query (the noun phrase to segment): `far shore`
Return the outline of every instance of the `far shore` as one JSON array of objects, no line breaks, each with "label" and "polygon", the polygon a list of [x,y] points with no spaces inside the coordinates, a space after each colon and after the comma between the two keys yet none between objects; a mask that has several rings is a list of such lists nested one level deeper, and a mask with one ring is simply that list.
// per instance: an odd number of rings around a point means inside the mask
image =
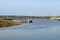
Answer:
[{"label": "far shore", "polygon": [[[23,23],[26,23],[29,22],[30,20],[32,20],[32,19],[38,19],[38,20],[60,20],[60,16],[58,17],[57,16],[47,16],[47,17],[46,16],[45,17],[35,17],[35,16],[32,16],[30,17],[30,16],[0,16],[0,28],[3,28],[3,27],[18,26],[18,25],[22,25]],[[29,21],[28,21],[29,20]]]}]

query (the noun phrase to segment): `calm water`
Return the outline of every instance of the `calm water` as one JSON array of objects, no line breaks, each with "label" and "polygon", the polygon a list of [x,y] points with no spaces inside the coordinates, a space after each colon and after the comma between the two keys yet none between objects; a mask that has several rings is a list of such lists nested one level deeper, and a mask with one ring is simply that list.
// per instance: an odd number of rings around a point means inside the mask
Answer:
[{"label": "calm water", "polygon": [[60,21],[50,20],[33,20],[33,23],[27,23],[22,25],[10,27],[8,28],[0,28],[0,40],[60,40]]}]

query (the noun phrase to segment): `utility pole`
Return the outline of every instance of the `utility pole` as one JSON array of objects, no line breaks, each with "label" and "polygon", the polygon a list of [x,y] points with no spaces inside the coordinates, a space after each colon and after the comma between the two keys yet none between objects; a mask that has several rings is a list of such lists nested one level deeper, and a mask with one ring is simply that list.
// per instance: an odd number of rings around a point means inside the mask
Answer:
[{"label": "utility pole", "polygon": [[7,13],[7,19],[8,17],[8,11]]}]

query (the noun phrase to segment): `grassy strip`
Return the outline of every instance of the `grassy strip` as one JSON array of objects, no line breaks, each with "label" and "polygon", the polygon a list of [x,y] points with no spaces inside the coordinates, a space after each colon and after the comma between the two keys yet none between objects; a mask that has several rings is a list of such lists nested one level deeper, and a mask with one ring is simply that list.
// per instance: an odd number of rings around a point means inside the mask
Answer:
[{"label": "grassy strip", "polygon": [[0,28],[5,27],[14,26],[23,24],[21,22],[17,22],[10,20],[0,20]]}]

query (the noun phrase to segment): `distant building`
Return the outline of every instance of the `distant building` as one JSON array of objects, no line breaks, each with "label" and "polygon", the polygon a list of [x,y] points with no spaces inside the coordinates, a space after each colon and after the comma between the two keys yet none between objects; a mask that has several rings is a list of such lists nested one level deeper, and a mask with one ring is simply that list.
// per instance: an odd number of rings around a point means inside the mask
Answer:
[{"label": "distant building", "polygon": [[50,19],[54,20],[58,18],[55,16],[51,17]]},{"label": "distant building", "polygon": [[49,19],[56,20],[60,20],[60,18],[55,16],[54,16]]}]

